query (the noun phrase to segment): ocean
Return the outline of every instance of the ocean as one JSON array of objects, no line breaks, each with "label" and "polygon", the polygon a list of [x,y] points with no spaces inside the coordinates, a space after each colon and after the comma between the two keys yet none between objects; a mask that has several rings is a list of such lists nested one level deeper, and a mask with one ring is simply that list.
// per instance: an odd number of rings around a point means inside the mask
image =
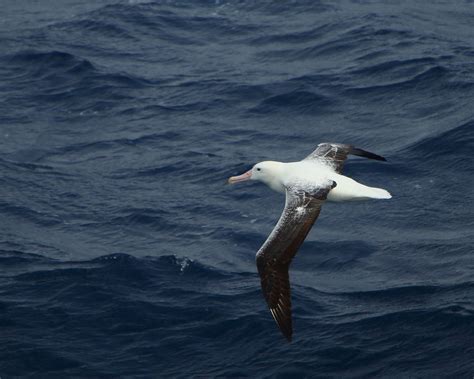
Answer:
[{"label": "ocean", "polygon": [[[0,12],[0,378],[473,378],[474,372],[474,158],[474,3],[470,1],[404,1],[134,0],[4,0]],[[291,266],[294,336],[288,344],[274,322],[261,293],[254,255],[275,225],[284,206],[284,196],[256,182],[229,186],[225,180],[264,160],[297,161],[310,154],[320,142],[348,143],[386,157],[387,163],[351,157],[343,173],[367,185],[388,189],[392,200],[327,204]]]}]

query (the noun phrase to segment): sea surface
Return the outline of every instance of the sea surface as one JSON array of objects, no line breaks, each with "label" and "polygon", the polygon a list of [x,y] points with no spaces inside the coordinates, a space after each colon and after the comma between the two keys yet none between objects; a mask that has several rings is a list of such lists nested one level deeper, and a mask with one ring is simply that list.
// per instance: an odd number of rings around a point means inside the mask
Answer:
[{"label": "sea surface", "polygon": [[[3,0],[0,9],[0,378],[468,378],[474,377],[474,3],[470,1],[358,1],[181,0],[155,1],[123,0]],[[284,204],[283,196],[256,182],[229,186],[225,180],[264,160],[298,161],[325,141],[351,144],[387,157],[387,163],[354,158],[347,162],[344,173],[365,184],[388,189],[394,197],[389,201],[327,204],[291,267],[294,339],[290,345],[281,335],[262,297],[254,256],[277,221]]]}]

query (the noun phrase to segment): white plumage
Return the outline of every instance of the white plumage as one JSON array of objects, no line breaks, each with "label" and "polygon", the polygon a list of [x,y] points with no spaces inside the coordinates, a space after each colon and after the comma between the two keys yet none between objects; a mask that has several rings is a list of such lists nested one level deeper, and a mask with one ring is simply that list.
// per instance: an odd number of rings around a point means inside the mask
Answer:
[{"label": "white plumage", "polygon": [[270,235],[257,253],[256,258],[257,267],[261,280],[262,291],[271,313],[284,336],[291,342],[293,330],[292,323],[289,272],[290,263],[319,215],[322,205],[326,200],[336,202],[372,199],[391,199],[390,193],[384,189],[367,186],[341,174],[344,163],[348,155],[355,155],[380,161],[386,161],[383,157],[349,145],[329,143],[319,144],[315,151],[301,161],[287,163],[271,161],[266,161],[258,163],[250,170],[241,175],[229,178],[229,184],[249,180],[256,180],[264,183],[274,190],[286,194],[285,208],[277,224]]},{"label": "white plumage", "polygon": [[390,193],[384,189],[366,186],[346,176],[337,173],[330,167],[317,161],[302,160],[298,162],[291,162],[287,163],[272,161],[266,161],[258,163],[252,168],[251,173],[250,180],[257,180],[264,183],[277,192],[285,193],[286,188],[296,185],[301,188],[320,188],[330,181],[334,181],[337,185],[328,193],[327,200],[336,202],[372,199],[391,199]]}]

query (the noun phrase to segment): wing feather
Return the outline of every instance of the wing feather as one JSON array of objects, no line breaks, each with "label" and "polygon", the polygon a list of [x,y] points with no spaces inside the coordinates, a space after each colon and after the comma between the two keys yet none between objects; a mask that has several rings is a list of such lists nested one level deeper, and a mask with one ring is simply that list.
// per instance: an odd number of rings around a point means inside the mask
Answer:
[{"label": "wing feather", "polygon": [[312,153],[305,158],[305,160],[315,160],[323,163],[332,168],[335,172],[341,173],[343,168],[344,163],[348,156],[349,155],[355,155],[376,160],[385,161],[386,159],[378,155],[347,144],[327,143],[321,143]]},{"label": "wing feather", "polygon": [[291,342],[292,333],[291,296],[290,292],[289,269],[290,264],[318,216],[322,205],[329,192],[336,184],[331,181],[325,187],[316,189],[310,193],[296,189],[287,189],[285,207],[279,221],[270,235],[258,252],[256,258],[258,271],[261,279],[262,290],[272,315],[284,336]]}]

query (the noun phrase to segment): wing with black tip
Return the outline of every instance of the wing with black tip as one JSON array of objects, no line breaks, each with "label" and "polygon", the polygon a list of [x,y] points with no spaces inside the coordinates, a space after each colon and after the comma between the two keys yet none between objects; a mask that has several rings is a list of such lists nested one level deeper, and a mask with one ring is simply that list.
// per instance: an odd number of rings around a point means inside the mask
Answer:
[{"label": "wing with black tip", "polygon": [[386,161],[386,159],[378,155],[352,146],[347,144],[329,143],[322,143],[310,154],[303,160],[315,160],[324,164],[330,167],[336,172],[341,173],[343,168],[344,163],[348,156],[349,155],[354,155],[381,161]]}]

